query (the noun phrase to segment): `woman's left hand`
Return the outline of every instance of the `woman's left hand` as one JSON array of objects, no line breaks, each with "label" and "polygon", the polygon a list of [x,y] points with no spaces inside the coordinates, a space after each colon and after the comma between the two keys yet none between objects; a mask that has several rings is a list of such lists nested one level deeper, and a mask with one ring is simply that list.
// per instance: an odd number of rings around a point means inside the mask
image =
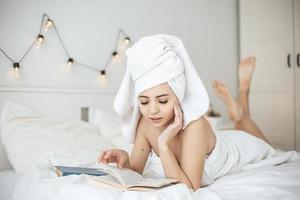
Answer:
[{"label": "woman's left hand", "polygon": [[174,106],[174,112],[175,116],[174,118],[174,122],[167,127],[160,135],[158,139],[158,145],[161,146],[169,145],[173,138],[179,133],[183,126],[183,114],[178,102],[176,102]]}]

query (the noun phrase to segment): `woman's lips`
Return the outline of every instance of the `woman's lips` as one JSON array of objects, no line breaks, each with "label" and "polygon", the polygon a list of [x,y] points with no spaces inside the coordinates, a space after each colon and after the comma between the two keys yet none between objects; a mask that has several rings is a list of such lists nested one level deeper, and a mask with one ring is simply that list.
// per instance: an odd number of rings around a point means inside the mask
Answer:
[{"label": "woman's lips", "polygon": [[162,116],[161,118],[150,118],[153,123],[158,123],[162,120]]}]

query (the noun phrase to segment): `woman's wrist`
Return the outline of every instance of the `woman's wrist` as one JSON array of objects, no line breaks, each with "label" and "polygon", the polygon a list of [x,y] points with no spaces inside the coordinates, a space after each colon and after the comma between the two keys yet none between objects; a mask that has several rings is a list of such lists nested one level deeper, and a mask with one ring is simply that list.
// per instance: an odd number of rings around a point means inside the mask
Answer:
[{"label": "woman's wrist", "polygon": [[159,141],[158,144],[158,149],[161,154],[161,152],[165,152],[169,151],[170,148],[168,143],[165,141]]},{"label": "woman's wrist", "polygon": [[169,139],[164,132],[158,137],[158,146],[164,147],[165,146],[169,146],[170,141],[170,137]]}]

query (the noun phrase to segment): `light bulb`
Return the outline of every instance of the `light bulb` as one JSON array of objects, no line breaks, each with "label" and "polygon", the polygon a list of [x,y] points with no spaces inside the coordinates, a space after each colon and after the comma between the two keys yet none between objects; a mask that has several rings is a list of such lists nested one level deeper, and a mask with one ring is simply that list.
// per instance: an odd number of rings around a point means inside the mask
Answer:
[{"label": "light bulb", "polygon": [[128,37],[127,36],[124,40],[125,45],[126,44],[129,44],[130,42],[130,38]]},{"label": "light bulb", "polygon": [[20,65],[18,64],[20,63],[13,63],[14,70],[17,72],[19,72]]},{"label": "light bulb", "polygon": [[116,51],[112,53],[113,60],[118,62],[121,63],[121,59],[120,56],[117,51]]},{"label": "light bulb", "polygon": [[54,24],[54,22],[50,19],[48,19],[45,24],[45,29],[44,29],[46,33]]},{"label": "light bulb", "polygon": [[11,73],[16,79],[19,79],[19,75],[20,67],[19,63],[13,63],[13,71],[12,69]]},{"label": "light bulb", "polygon": [[99,76],[98,77],[101,82],[102,85],[106,85],[107,81],[106,72],[105,70],[101,70]]},{"label": "light bulb", "polygon": [[67,62],[67,66],[70,68],[73,64],[74,63],[74,59],[73,58],[69,58]]},{"label": "light bulb", "polygon": [[40,34],[39,34],[36,39],[36,47],[38,48],[42,45],[44,38],[44,36]]}]

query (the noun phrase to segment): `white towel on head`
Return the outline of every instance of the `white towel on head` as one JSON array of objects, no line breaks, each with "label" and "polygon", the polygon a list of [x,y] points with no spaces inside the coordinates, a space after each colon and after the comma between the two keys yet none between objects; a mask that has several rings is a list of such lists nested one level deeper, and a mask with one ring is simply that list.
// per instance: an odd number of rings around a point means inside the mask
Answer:
[{"label": "white towel on head", "polygon": [[168,84],[174,92],[176,95],[179,101],[182,102],[183,98],[184,98],[185,90],[185,76],[183,73],[179,75],[172,79],[167,82]]},{"label": "white towel on head", "polygon": [[145,90],[163,83],[168,83],[180,101],[183,112],[184,122],[184,129],[190,122],[200,118],[207,110],[209,105],[209,99],[205,88],[200,78],[187,53],[183,44],[179,38],[171,35],[164,35],[160,34],[142,38],[126,51],[127,59],[127,69],[124,77],[115,99],[114,104],[114,109],[124,120],[122,131],[125,137],[130,143],[134,142],[136,132],[137,124],[141,114],[138,105],[138,95]]}]

